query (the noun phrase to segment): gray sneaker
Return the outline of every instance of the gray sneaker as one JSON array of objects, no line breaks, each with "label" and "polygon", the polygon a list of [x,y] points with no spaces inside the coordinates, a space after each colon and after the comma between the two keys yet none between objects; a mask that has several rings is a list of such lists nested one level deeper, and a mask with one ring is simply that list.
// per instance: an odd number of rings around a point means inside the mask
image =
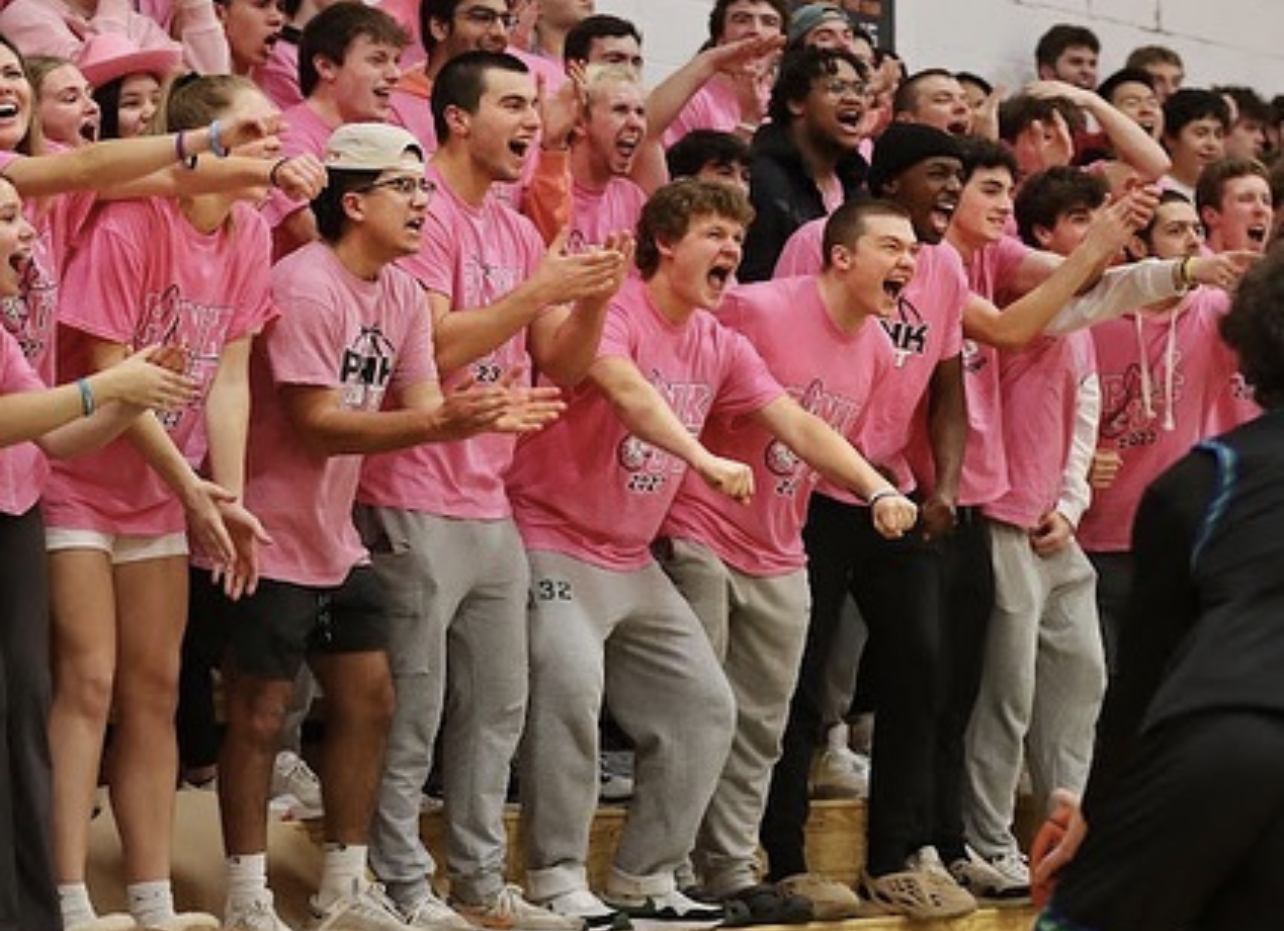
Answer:
[{"label": "gray sneaker", "polygon": [[479,904],[466,904],[456,901],[451,904],[465,920],[475,928],[488,929],[495,931],[584,931],[586,924],[583,918],[558,914],[547,908],[541,907],[526,900],[520,887],[510,883],[489,899]]},{"label": "gray sneaker", "polygon": [[472,925],[430,890],[427,895],[411,907],[403,910],[403,914],[406,924],[411,928],[427,931],[472,931]]}]

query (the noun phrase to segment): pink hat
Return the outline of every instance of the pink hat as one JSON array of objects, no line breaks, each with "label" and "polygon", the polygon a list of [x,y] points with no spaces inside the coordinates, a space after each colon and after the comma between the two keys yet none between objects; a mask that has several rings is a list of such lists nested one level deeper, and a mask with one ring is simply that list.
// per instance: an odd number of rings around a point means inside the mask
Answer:
[{"label": "pink hat", "polygon": [[75,63],[91,86],[97,87],[134,73],[151,73],[163,78],[181,65],[181,51],[176,48],[163,48],[141,49],[128,37],[119,33],[101,33],[90,36],[84,43]]}]

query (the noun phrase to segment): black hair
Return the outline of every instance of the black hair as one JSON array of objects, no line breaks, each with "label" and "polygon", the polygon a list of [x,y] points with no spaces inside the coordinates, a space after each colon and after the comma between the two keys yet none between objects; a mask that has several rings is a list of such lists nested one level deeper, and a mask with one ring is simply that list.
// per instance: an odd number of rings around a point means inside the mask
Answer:
[{"label": "black hair", "polygon": [[790,109],[790,104],[804,100],[810,92],[818,79],[832,76],[837,73],[840,61],[850,64],[861,81],[868,81],[868,70],[865,64],[848,51],[841,49],[802,48],[787,51],[781,60],[776,81],[773,87],[767,113],[774,124],[783,128],[788,126],[795,118]]},{"label": "black hair", "polygon": [[1055,166],[1033,174],[1026,179],[1017,194],[1014,205],[1014,212],[1020,237],[1026,244],[1037,247],[1039,243],[1035,232],[1037,228],[1054,229],[1059,218],[1072,211],[1096,209],[1105,204],[1109,196],[1108,184],[1100,175],[1072,166]]},{"label": "black hair", "polygon": [[736,134],[710,129],[697,129],[687,133],[666,151],[666,160],[669,173],[671,178],[695,177],[701,169],[711,164],[719,167],[738,165],[748,167],[752,159],[750,148],[747,142]]},{"label": "black hair", "polygon": [[447,62],[434,80],[431,101],[431,108],[435,132],[440,144],[450,137],[450,130],[445,111],[452,107],[456,107],[468,113],[476,113],[487,86],[487,72],[497,70],[529,75],[529,69],[521,60],[508,53],[473,50],[454,57]]}]

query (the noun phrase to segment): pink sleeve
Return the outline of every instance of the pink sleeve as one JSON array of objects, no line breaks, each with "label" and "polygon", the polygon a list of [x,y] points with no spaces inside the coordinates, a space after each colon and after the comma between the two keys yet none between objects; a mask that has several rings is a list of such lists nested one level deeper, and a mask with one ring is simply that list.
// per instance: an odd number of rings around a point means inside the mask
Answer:
[{"label": "pink sleeve", "polygon": [[278,384],[335,387],[339,382],[336,348],[344,345],[343,333],[334,332],[336,321],[332,309],[319,302],[296,295],[278,296],[278,301],[283,313],[265,333],[264,340],[274,382]]},{"label": "pink sleeve", "polygon": [[[101,222],[85,239],[68,266],[62,292],[69,298],[60,302],[59,323],[105,341],[133,346],[138,336],[150,342],[164,342],[164,333],[146,333],[145,321],[139,319],[139,283],[144,281],[146,260],[138,246],[146,241],[147,222],[136,224],[121,216],[121,208],[134,204],[120,204],[112,213],[110,222]],[[144,216],[139,210],[134,217]]]},{"label": "pink sleeve", "polygon": [[66,24],[57,10],[36,0],[17,0],[0,12],[0,33],[28,56],[36,54],[54,56],[74,60],[82,43]]},{"label": "pink sleeve", "polygon": [[208,0],[192,3],[179,1],[174,9],[179,21],[185,64],[201,75],[218,75],[231,73],[231,61],[229,48],[224,30],[217,17],[213,3]]},{"label": "pink sleeve", "polygon": [[424,294],[417,282],[408,276],[400,301],[406,305],[408,326],[402,340],[392,380],[392,386],[399,391],[425,382],[438,381],[439,377],[435,362],[430,315],[427,311]]},{"label": "pink sleeve", "polygon": [[774,278],[789,277],[818,273],[822,268],[823,220],[813,220],[803,225],[789,237],[778,259],[773,272]]}]

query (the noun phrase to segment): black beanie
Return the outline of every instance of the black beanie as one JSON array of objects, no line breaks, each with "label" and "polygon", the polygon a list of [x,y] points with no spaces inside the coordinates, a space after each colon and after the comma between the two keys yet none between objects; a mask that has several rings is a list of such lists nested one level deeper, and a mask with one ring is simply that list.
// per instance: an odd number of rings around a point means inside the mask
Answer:
[{"label": "black beanie", "polygon": [[933,157],[962,158],[961,149],[955,137],[939,129],[923,124],[897,121],[890,124],[875,143],[871,165],[867,180],[870,191],[876,196],[881,196],[883,187],[905,170],[920,162]]}]

